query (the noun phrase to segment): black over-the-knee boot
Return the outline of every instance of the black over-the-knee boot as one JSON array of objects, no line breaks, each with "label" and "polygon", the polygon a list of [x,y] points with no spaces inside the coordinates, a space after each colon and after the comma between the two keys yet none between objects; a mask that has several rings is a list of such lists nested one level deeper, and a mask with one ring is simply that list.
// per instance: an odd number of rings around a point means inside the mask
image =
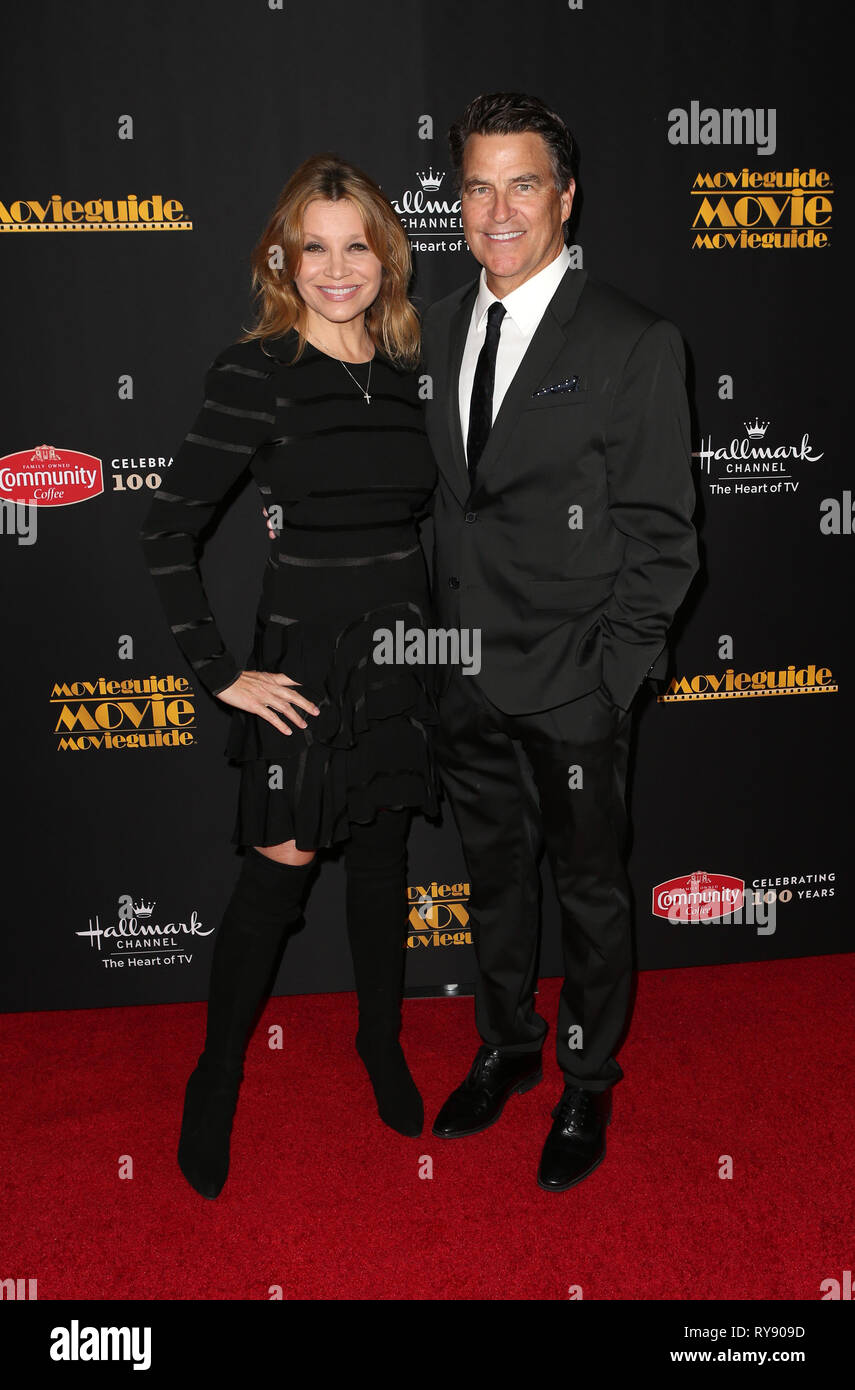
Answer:
[{"label": "black over-the-knee boot", "polygon": [[228,1175],[231,1129],[240,1086],[247,1043],[265,994],[283,936],[294,930],[301,916],[303,894],[315,861],[302,866],[281,864],[249,847],[215,942],[210,976],[205,1047],[187,1084],[178,1156],[179,1165],[188,1182],[204,1197],[217,1197]]},{"label": "black over-the-knee boot", "polygon": [[380,1117],[388,1126],[405,1135],[421,1134],[424,1120],[423,1104],[404,1057],[399,1040],[407,933],[406,846],[410,815],[406,810],[381,810],[370,825],[353,824],[344,852],[347,878],[346,918],[358,999],[359,1021],[355,1046],[370,1076]]}]

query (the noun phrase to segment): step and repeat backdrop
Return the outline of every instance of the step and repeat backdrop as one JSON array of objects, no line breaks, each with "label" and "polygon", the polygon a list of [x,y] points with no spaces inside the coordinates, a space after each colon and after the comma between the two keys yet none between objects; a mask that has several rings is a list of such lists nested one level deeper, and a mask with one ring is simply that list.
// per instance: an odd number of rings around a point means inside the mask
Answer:
[{"label": "step and repeat backdrop", "polygon": [[[851,951],[849,838],[840,798],[848,785],[853,467],[841,426],[849,385],[840,321],[848,216],[838,213],[839,184],[850,146],[830,62],[841,39],[832,3],[675,0],[469,0],[380,0],[361,10],[337,0],[315,9],[285,0],[185,0],[129,6],[49,1],[9,17],[0,213],[6,356],[0,461],[6,728],[2,1007],[13,1011],[204,999],[215,932],[240,864],[230,842],[239,776],[222,755],[229,715],[198,686],[175,645],[144,565],[136,531],[199,407],[208,363],[252,321],[248,258],[285,179],[308,154],[330,149],[370,171],[393,201],[415,249],[414,301],[423,307],[477,274],[464,238],[445,134],[476,93],[518,89],[540,96],[563,115],[580,143],[580,178],[571,236],[574,261],[677,323],[688,348],[702,570],[679,617],[671,684],[639,697],[630,788],[638,966],[643,969]],[[441,823],[414,822],[410,854],[408,989],[464,991],[474,975],[464,860],[447,804]],[[231,650],[248,654],[267,543],[258,494],[252,483],[235,496],[202,559],[206,585]],[[341,856],[324,855],[302,929],[285,951],[276,994],[351,989]],[[544,871],[541,974],[562,974],[552,884]]]}]

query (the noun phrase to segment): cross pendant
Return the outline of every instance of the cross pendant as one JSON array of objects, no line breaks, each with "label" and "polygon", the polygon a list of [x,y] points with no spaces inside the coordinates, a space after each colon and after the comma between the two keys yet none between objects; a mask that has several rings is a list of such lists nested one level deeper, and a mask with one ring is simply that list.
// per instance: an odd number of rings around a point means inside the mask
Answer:
[{"label": "cross pendant", "polygon": [[365,397],[365,402],[370,405],[371,399],[371,398],[367,391],[363,393]]}]

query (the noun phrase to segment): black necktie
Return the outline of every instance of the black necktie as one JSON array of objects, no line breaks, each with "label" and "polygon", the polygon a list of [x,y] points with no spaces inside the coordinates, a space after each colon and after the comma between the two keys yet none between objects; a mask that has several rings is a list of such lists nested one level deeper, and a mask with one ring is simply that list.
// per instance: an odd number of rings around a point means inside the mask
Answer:
[{"label": "black necktie", "polygon": [[477,361],[471,396],[467,442],[467,462],[471,482],[474,486],[476,468],[488,438],[492,425],[492,410],[496,360],[502,321],[506,311],[501,301],[494,301],[488,311],[485,339]]}]

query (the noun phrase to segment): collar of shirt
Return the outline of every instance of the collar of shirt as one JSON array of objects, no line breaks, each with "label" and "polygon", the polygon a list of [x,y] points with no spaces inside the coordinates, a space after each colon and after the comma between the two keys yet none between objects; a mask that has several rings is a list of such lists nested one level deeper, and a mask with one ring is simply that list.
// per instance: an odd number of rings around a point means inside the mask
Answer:
[{"label": "collar of shirt", "polygon": [[[538,325],[546,308],[571,262],[569,250],[565,244],[557,257],[540,271],[501,299],[507,315],[511,318],[523,337],[530,337]],[[474,327],[479,334],[485,333],[486,316],[489,308],[499,298],[487,287],[485,271],[482,267],[479,288],[474,309]]]}]

